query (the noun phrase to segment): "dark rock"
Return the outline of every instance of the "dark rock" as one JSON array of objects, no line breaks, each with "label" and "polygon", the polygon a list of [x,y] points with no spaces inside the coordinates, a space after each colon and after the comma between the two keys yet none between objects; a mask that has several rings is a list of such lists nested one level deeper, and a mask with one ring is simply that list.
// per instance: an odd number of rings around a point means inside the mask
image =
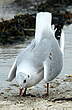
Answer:
[{"label": "dark rock", "polygon": [[[11,44],[17,42],[24,41],[26,38],[26,36],[30,36],[29,37],[34,35],[35,31],[35,27],[36,15],[37,12],[33,13],[35,14],[31,14],[25,13],[27,14],[22,14],[14,16],[14,18],[9,20],[4,20],[3,18],[1,23],[0,21],[0,44],[7,44],[7,43]],[[55,25],[59,24],[57,25],[62,25],[62,26],[66,24],[71,24],[72,22],[72,13],[66,10],[65,10],[64,6],[63,8],[61,7],[65,5],[63,4],[54,4],[52,5],[54,6],[50,5],[49,1],[45,2],[41,2],[43,3],[39,4],[37,8],[38,12],[41,11],[47,11],[52,13],[52,24],[57,24]]]},{"label": "dark rock", "polygon": [[0,21],[0,44],[4,44],[8,43],[12,44],[13,42],[20,41],[24,41],[27,35],[31,36],[34,35],[34,31],[32,30],[33,31],[30,30],[29,32],[29,29],[34,29],[35,27],[35,17],[31,16],[33,15],[26,14],[24,15],[20,15],[14,16],[14,19],[9,20],[5,20],[4,22],[4,19],[1,23]]},{"label": "dark rock", "polygon": [[72,0],[15,0],[14,3],[20,7],[25,8],[29,8],[33,6],[34,6],[38,7],[36,6],[40,5],[44,6],[42,4],[44,3],[48,5],[48,7],[54,7],[52,6],[57,7],[61,5],[67,5],[65,6],[70,5],[72,4]]}]

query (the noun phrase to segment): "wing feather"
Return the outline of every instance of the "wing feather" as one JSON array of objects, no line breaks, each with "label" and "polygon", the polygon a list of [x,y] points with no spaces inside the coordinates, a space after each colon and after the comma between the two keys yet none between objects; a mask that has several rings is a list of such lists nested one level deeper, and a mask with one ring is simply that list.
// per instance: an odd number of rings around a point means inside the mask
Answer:
[{"label": "wing feather", "polygon": [[54,44],[54,46],[52,46],[50,53],[49,51],[49,56],[48,57],[44,63],[44,78],[46,82],[48,82],[52,80],[57,76],[59,76],[57,75],[61,72],[63,65],[63,56],[61,51],[58,45]]},{"label": "wing feather", "polygon": [[11,81],[15,78],[16,74],[17,65],[16,64],[16,59],[14,63],[12,66],[8,76],[8,81]]}]

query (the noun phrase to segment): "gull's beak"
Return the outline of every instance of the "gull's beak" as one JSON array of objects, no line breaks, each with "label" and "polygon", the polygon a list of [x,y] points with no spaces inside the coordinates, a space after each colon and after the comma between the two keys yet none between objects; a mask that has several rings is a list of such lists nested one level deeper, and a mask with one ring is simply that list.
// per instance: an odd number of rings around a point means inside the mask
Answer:
[{"label": "gull's beak", "polygon": [[23,94],[23,88],[20,88],[20,90],[19,95],[22,96]]}]

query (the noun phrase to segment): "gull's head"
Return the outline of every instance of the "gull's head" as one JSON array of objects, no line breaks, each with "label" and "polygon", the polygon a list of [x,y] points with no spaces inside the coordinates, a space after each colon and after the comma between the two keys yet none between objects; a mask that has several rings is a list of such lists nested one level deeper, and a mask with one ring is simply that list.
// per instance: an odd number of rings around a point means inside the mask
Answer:
[{"label": "gull's head", "polygon": [[26,88],[29,82],[30,78],[30,74],[22,73],[24,72],[19,72],[16,77],[16,80],[20,88]]}]

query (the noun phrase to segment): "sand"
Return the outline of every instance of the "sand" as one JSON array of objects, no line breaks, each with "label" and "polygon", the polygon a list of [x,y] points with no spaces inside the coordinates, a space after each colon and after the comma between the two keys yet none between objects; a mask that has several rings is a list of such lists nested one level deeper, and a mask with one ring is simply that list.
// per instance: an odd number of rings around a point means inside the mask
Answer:
[{"label": "sand", "polygon": [[[13,88],[10,87],[10,85],[8,88],[2,89],[4,90],[0,92],[0,110],[72,110],[72,102],[70,99],[69,101],[63,100],[54,101],[55,99],[64,98],[71,98],[72,96],[72,78],[70,77],[64,77],[66,78],[58,79],[58,78],[51,82],[50,85],[49,92],[49,96],[43,98],[42,96],[45,92],[46,94],[46,85],[43,81],[38,85],[35,87],[29,88],[27,92],[28,93],[30,93],[36,96],[34,97],[28,96],[24,97],[17,95],[19,94],[18,87],[15,83],[15,85],[14,84],[13,85],[9,84],[12,86],[13,86]],[[13,91],[12,89],[14,89],[14,86],[16,87],[15,88],[18,91]],[[42,87],[41,89],[39,88]]]}]

